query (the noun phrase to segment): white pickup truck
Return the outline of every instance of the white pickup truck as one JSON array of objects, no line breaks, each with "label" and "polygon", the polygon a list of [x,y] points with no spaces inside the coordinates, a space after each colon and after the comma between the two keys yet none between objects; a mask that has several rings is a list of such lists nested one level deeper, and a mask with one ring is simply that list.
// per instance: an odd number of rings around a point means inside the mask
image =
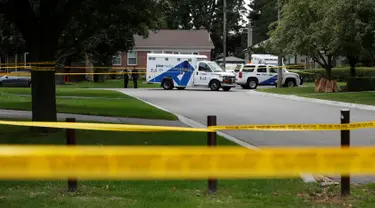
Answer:
[{"label": "white pickup truck", "polygon": [[228,91],[235,86],[235,74],[228,72],[226,72],[215,62],[207,60],[207,56],[201,55],[191,55],[169,54],[157,54],[147,53],[147,66],[146,77],[147,83],[160,83],[164,90],[170,90],[176,88],[181,90],[190,87],[205,87],[209,88],[213,91],[218,91],[221,87],[224,91]]},{"label": "white pickup truck", "polygon": [[[239,65],[234,71],[236,78],[236,84],[240,86],[245,89],[256,89],[260,85],[277,85],[277,75],[279,70],[276,66],[272,65],[267,65],[259,64],[261,65],[253,64],[246,64],[244,65]],[[296,73],[290,72],[286,69],[282,69],[283,73],[282,75],[283,79],[283,86],[288,87],[295,87],[303,84],[302,78]]]}]

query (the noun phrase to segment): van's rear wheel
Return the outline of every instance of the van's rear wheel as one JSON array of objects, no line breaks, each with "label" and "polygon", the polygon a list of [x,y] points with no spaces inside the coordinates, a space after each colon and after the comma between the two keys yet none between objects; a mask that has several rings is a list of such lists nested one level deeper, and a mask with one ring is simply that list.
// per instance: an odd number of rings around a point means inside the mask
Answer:
[{"label": "van's rear wheel", "polygon": [[216,80],[213,80],[209,85],[209,86],[212,92],[213,91],[218,91],[220,88],[220,82]]},{"label": "van's rear wheel", "polygon": [[168,79],[164,79],[161,84],[164,90],[172,90],[173,88],[173,84],[172,80]]}]

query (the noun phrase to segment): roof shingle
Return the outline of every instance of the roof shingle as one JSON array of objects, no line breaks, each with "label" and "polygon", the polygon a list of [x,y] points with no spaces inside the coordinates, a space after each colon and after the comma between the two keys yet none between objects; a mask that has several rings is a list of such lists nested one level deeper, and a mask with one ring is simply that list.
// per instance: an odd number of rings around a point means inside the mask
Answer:
[{"label": "roof shingle", "polygon": [[150,30],[149,35],[146,39],[141,36],[136,35],[134,36],[135,40],[135,49],[151,49],[162,48],[169,49],[167,48],[174,49],[214,49],[214,46],[211,40],[210,35],[207,30],[199,29],[201,30],[159,30],[155,32],[151,31]]}]

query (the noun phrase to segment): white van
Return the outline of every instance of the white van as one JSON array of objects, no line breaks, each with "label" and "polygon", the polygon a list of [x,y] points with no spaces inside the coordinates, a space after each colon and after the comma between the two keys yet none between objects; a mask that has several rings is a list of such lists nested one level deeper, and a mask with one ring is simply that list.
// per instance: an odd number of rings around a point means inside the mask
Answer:
[{"label": "white van", "polygon": [[209,88],[213,91],[218,91],[221,87],[224,91],[228,91],[233,87],[235,87],[235,78],[234,73],[226,72],[215,62],[207,60],[207,56],[201,55],[192,55],[170,54],[155,54],[149,53],[147,56],[147,68],[146,77],[147,83],[160,83],[165,90],[169,90],[176,88],[181,90],[190,87],[205,87]]}]

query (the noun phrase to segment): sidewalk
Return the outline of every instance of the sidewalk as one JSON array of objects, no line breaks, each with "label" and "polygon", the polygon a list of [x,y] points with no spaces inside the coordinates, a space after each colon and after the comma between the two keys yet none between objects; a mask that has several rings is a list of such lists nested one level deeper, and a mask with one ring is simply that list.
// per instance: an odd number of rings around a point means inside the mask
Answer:
[{"label": "sidewalk", "polygon": [[[107,123],[115,123],[130,124],[143,125],[164,126],[169,126],[190,127],[179,121],[160,120],[156,119],[146,119],[136,118],[114,117],[103,116],[87,115],[74,114],[62,113],[58,113],[57,116],[59,121],[65,121],[66,118],[76,118],[76,121],[84,122],[85,121],[91,121]],[[32,120],[32,115],[31,111],[4,110],[0,110],[0,119],[25,119]]]}]

